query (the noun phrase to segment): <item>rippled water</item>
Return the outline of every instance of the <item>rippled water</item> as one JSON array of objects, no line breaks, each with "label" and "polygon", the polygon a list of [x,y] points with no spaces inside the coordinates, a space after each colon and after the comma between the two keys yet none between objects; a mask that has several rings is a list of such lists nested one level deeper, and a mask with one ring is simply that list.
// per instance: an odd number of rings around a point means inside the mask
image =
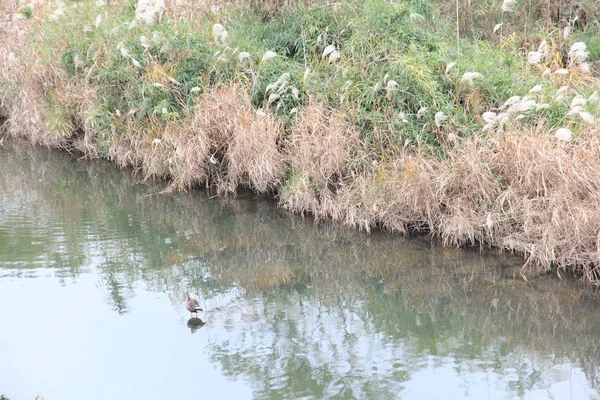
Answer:
[{"label": "rippled water", "polygon": [[[523,281],[518,274],[522,259],[475,251],[443,248],[426,238],[408,239],[392,235],[360,233],[282,213],[269,200],[248,194],[225,202],[202,192],[168,194],[160,183],[147,182],[129,171],[118,171],[108,163],[79,160],[57,152],[10,145],[0,148],[0,391],[13,399],[32,399],[40,393],[47,399],[162,399],[243,398],[494,399],[598,399],[600,316],[598,293],[569,281],[546,277]],[[203,308],[203,326],[193,325],[183,303],[187,292],[197,293]]]}]

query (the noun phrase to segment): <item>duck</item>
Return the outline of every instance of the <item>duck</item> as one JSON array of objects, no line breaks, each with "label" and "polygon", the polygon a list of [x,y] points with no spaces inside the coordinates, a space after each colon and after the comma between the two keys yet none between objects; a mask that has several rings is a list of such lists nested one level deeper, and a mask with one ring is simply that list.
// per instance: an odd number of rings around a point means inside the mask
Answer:
[{"label": "duck", "polygon": [[187,297],[187,299],[185,303],[186,308],[191,314],[191,319],[195,313],[197,318],[197,312],[199,311],[203,311],[203,310],[193,294],[189,293]]}]

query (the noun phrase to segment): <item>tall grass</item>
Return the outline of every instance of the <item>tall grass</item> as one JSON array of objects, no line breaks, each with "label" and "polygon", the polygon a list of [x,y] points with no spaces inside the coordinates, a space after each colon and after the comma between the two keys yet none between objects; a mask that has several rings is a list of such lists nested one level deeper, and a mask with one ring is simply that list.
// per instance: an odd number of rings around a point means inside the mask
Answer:
[{"label": "tall grass", "polygon": [[[102,157],[142,171],[146,176],[172,179],[172,190],[215,185],[221,194],[233,194],[240,185],[279,196],[280,204],[292,211],[330,218],[367,229],[379,227],[397,231],[426,230],[441,236],[448,245],[490,245],[526,254],[527,264],[542,270],[578,266],[588,282],[595,281],[597,260],[595,194],[597,161],[592,157],[598,116],[597,28],[588,21],[600,7],[585,3],[585,20],[581,11],[546,19],[544,2],[518,2],[503,14],[496,2],[458,4],[458,41],[454,16],[445,18],[445,2],[416,1],[352,0],[339,3],[319,2],[228,4],[212,8],[195,7],[190,1],[168,2],[150,18],[131,2],[46,2],[24,8],[15,1],[3,3],[0,55],[0,107],[6,111],[8,132],[36,143],[80,151],[90,157]],[[487,23],[479,17],[479,10],[489,10]]]}]

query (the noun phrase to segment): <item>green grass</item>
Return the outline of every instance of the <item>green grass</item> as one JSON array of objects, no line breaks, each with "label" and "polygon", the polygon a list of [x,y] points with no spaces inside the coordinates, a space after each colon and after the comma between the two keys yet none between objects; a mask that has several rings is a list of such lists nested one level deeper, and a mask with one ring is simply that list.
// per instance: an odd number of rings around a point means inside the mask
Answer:
[{"label": "green grass", "polygon": [[[363,138],[381,151],[409,142],[427,145],[433,153],[442,154],[444,138],[450,131],[464,137],[479,134],[483,125],[480,114],[503,104],[506,99],[515,95],[525,96],[532,86],[542,83],[549,94],[561,85],[553,77],[543,78],[536,66],[527,65],[525,54],[536,44],[523,47],[522,32],[504,38],[501,42],[463,37],[458,47],[452,21],[426,0],[416,0],[393,3],[384,0],[346,1],[335,7],[319,2],[297,5],[267,18],[259,12],[237,8],[196,20],[194,24],[164,17],[154,27],[141,23],[129,29],[135,10],[132,4],[98,7],[96,2],[81,0],[76,8],[69,2],[61,19],[40,24],[31,33],[37,48],[26,50],[50,65],[58,63],[71,81],[88,82],[98,90],[98,99],[86,121],[108,137],[120,134],[115,129],[115,115],[122,114],[140,126],[153,119],[152,126],[182,120],[189,112],[196,96],[220,86],[236,83],[247,89],[256,108],[271,108],[288,127],[310,97],[316,97],[345,112],[349,122],[359,130]],[[552,105],[551,109],[531,118],[521,120],[522,125],[544,123],[550,128],[565,122],[560,106]],[[574,38],[588,41],[591,60],[600,58],[600,43],[592,26],[577,31]],[[214,22],[222,23],[229,33],[226,45],[214,44],[211,31]],[[58,135],[65,135],[67,121],[74,118],[60,111],[55,117]],[[321,55],[327,45],[334,45],[342,56],[332,63]],[[484,76],[470,85],[460,81],[464,72],[479,72]],[[450,118],[442,127],[435,126],[434,115],[441,111]],[[261,59],[266,50],[277,52],[278,58],[262,63]],[[59,107],[60,96],[48,96],[49,106]],[[289,80],[273,89],[273,85],[283,74],[289,74]],[[148,49],[144,47],[139,39],[143,36],[152,43]],[[249,52],[250,59],[239,60],[239,52]],[[103,15],[101,25],[94,27],[97,15]],[[518,17],[505,14],[505,24]],[[424,107],[428,110],[417,119],[416,113]],[[446,67],[450,62],[456,65],[446,74]],[[128,58],[121,54],[121,46],[127,50]],[[391,80],[398,84],[388,91]]]}]

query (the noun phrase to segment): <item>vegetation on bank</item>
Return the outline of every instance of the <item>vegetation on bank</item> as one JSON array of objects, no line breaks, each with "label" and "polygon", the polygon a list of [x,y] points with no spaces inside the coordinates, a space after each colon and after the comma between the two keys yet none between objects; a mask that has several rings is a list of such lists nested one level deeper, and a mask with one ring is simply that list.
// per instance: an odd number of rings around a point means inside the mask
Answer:
[{"label": "vegetation on bank", "polygon": [[191,0],[89,1],[36,1],[28,4],[14,0],[1,5],[0,106],[6,114],[8,133],[41,144],[79,150],[91,157],[103,157],[153,176],[170,178],[174,189],[213,184],[223,195],[241,186],[276,194],[284,208],[365,228],[380,227],[395,231],[424,230],[440,236],[446,244],[493,246],[525,254],[527,267],[542,271],[575,267],[588,283],[598,281],[595,267],[600,264],[600,186],[597,79],[600,68],[600,5],[590,1],[494,1],[482,2],[417,0],[391,1],[298,2],[284,7],[272,2],[200,6]]}]

